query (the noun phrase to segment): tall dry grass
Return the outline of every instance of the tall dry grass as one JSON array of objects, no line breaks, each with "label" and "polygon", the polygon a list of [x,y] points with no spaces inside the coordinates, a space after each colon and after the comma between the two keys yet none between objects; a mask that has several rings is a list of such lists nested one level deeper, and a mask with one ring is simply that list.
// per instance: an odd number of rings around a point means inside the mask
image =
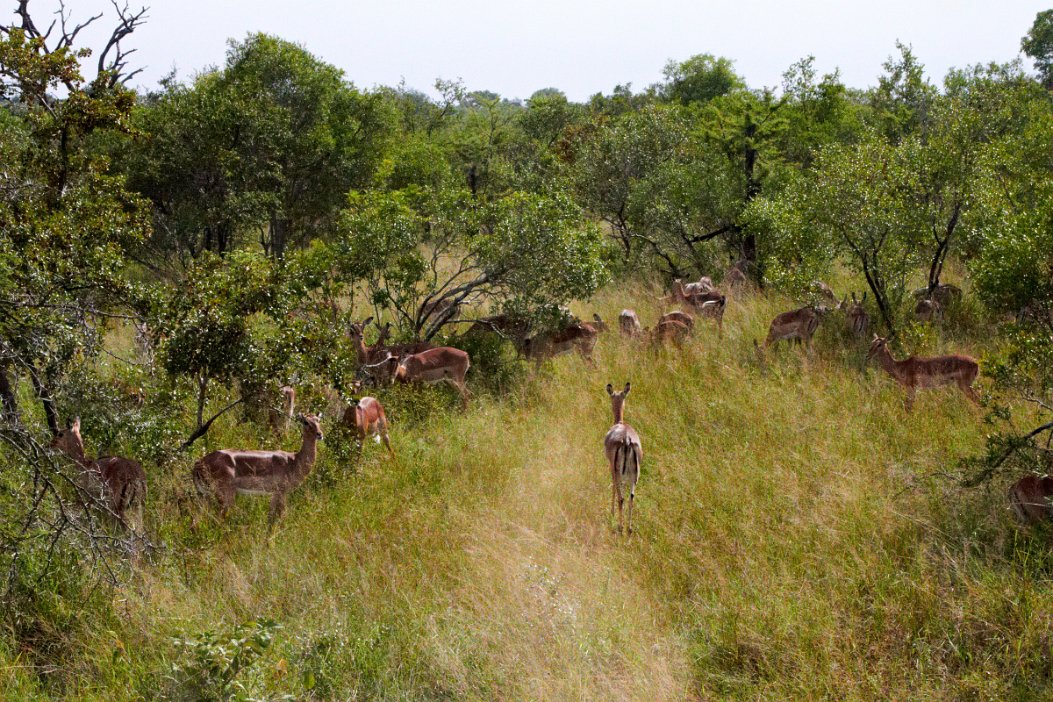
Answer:
[{"label": "tall dry grass", "polygon": [[[722,340],[706,322],[685,349],[653,352],[612,332],[600,342],[593,368],[574,356],[554,360],[501,399],[480,394],[467,414],[451,408],[407,425],[397,397],[392,415],[397,464],[371,444],[352,462],[330,445],[273,534],[266,532],[266,500],[241,500],[228,523],[218,523],[190,493],[185,465],[153,469],[148,526],[166,546],[116,593],[113,610],[66,634],[61,669],[38,677],[17,651],[1,650],[7,698],[188,699],[184,672],[194,663],[174,641],[265,617],[277,622],[274,644],[239,677],[246,698],[342,699],[1033,699],[1049,696],[1053,637],[1049,542],[1010,523],[1002,482],[977,490],[960,489],[958,460],[981,449],[984,415],[951,389],[921,394],[914,414],[904,414],[901,391],[877,369],[861,372],[862,349],[847,347],[831,316],[820,333],[814,359],[784,347],[759,366],[752,345],[788,300],[757,297],[731,301]],[[643,437],[644,459],[631,539],[614,533],[602,439],[612,420],[604,384],[633,381],[625,415]],[[622,306],[633,306],[650,325],[661,310],[654,289],[607,290],[588,308],[613,322]],[[266,436],[230,418],[217,427],[209,445],[258,445]],[[983,352],[953,340],[954,350]]]}]

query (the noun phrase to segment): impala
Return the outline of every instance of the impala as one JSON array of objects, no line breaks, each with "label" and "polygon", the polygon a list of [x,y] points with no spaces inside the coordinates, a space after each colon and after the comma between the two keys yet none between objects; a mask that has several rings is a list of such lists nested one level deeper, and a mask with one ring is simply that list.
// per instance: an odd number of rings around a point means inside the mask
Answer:
[{"label": "impala", "polygon": [[972,385],[979,373],[979,365],[975,359],[962,355],[952,355],[929,358],[910,357],[899,362],[893,358],[886,339],[875,335],[866,360],[876,358],[883,369],[907,390],[906,409],[911,411],[917,389],[935,387],[954,383],[974,403],[979,404],[979,397]]},{"label": "impala", "polygon": [[391,323],[387,323],[381,328],[376,342],[370,346],[366,346],[364,342],[364,330],[374,317],[370,317],[360,323],[352,324],[350,328],[350,333],[359,360],[360,368],[376,381],[383,381],[389,378],[394,371],[393,364],[388,362],[391,357],[398,358],[404,355],[418,353],[435,347],[427,342],[410,342],[395,344],[385,344],[390,333]]},{"label": "impala", "polygon": [[668,321],[676,321],[685,325],[689,330],[693,330],[694,326],[694,318],[689,314],[679,310],[675,310],[662,315],[658,323],[659,325]]},{"label": "impala", "polygon": [[518,348],[529,333],[530,326],[527,320],[502,313],[478,319],[469,328],[468,333],[495,333],[511,340]]},{"label": "impala", "polygon": [[450,383],[460,393],[463,407],[467,408],[469,393],[466,386],[465,376],[470,367],[469,355],[461,350],[449,347],[439,347],[426,350],[421,353],[406,355],[399,360],[394,373],[394,379],[402,383],[419,383],[432,384],[442,382]]},{"label": "impala", "polygon": [[942,307],[948,307],[960,301],[962,297],[962,290],[957,286],[950,284],[939,284],[931,288],[927,287],[918,289],[913,292],[915,298],[919,300],[929,299],[935,302]]},{"label": "impala", "polygon": [[771,322],[768,334],[762,348],[766,350],[771,345],[781,340],[804,342],[809,354],[812,350],[811,339],[818,327],[821,313],[818,309],[811,306],[806,306],[795,310],[779,314]]},{"label": "impala", "polygon": [[722,323],[727,304],[727,299],[725,295],[715,292],[697,294],[690,297],[689,302],[698,312],[702,317],[712,319],[716,321],[718,328],[718,335],[722,337]]},{"label": "impala", "polygon": [[749,281],[746,275],[740,268],[733,266],[728,270],[723,279],[723,285],[726,290],[733,290],[739,287],[748,285]]},{"label": "impala", "polygon": [[817,292],[818,295],[836,308],[840,306],[835,294],[830,286],[824,282],[819,280],[813,280],[811,284],[812,289]]},{"label": "impala", "polygon": [[917,302],[914,310],[915,318],[920,322],[928,322],[939,321],[942,317],[942,307],[937,301],[930,299],[922,299]]},{"label": "impala", "polygon": [[384,409],[378,400],[370,396],[365,396],[357,399],[351,398],[349,406],[343,415],[342,422],[347,427],[356,431],[361,442],[365,441],[367,437],[373,437],[378,444],[382,440],[389,452],[394,456],[394,452],[390,443],[388,431],[388,423]]},{"label": "impala", "polygon": [[1025,476],[1011,486],[1008,492],[1009,502],[1017,518],[1023,522],[1040,522],[1053,518],[1053,506],[1050,501],[1053,496],[1053,478],[1047,475],[1030,474]]},{"label": "impala", "polygon": [[593,350],[596,344],[599,332],[590,324],[575,322],[562,328],[526,339],[524,343],[524,354],[526,358],[539,361],[574,351],[580,353],[585,360],[591,363]]},{"label": "impala", "polygon": [[856,337],[861,339],[869,332],[871,321],[869,314],[867,313],[863,303],[865,302],[867,293],[864,291],[862,299],[856,300],[856,295],[853,291],[852,296],[852,303],[847,309],[847,317],[850,330]]},{"label": "impala", "polygon": [[288,495],[305,480],[315,464],[317,442],[323,439],[320,415],[296,415],[303,428],[301,448],[295,453],[284,451],[242,450],[225,449],[211,452],[193,465],[192,477],[199,494],[213,494],[219,504],[221,515],[225,516],[233,504],[237,494],[257,496],[270,496],[269,523],[271,527],[284,511]]},{"label": "impala", "polygon": [[642,455],[642,446],[637,432],[623,420],[625,398],[630,393],[631,385],[628,381],[623,391],[615,393],[611,384],[606,385],[606,393],[610,396],[614,423],[604,438],[604,448],[611,474],[612,486],[611,515],[613,519],[616,503],[618,511],[618,534],[622,532],[623,524],[624,486],[628,485],[629,495],[628,524],[627,534],[632,534],[631,524],[636,484],[639,478]]},{"label": "impala", "polygon": [[660,321],[653,330],[649,330],[651,341],[656,347],[668,341],[672,341],[676,346],[681,346],[683,342],[691,334],[691,328],[681,321],[674,319]]},{"label": "impala", "polygon": [[82,472],[77,484],[86,491],[96,481],[101,484],[108,508],[123,525],[137,532],[142,530],[142,513],[146,492],[146,474],[139,462],[122,457],[104,456],[92,459],[86,455],[80,429],[80,418],[76,417],[54,436],[50,446],[61,451],[70,458],[80,467]]},{"label": "impala", "polygon": [[635,337],[642,333],[642,327],[639,318],[633,309],[623,309],[619,315],[619,327],[622,334],[631,337]]}]

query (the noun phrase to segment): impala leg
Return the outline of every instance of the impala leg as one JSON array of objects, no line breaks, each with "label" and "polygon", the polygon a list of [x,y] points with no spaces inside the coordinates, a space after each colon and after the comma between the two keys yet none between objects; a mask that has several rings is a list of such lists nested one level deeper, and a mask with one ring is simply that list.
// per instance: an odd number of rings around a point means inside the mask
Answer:
[{"label": "impala leg", "polygon": [[221,518],[225,519],[234,503],[236,492],[233,485],[228,486],[224,485],[222,486],[217,486],[216,495],[219,508],[219,514]]},{"label": "impala leg", "polygon": [[276,492],[272,495],[269,512],[268,529],[272,529],[274,525],[284,512],[286,505],[286,498],[284,492]]},{"label": "impala leg", "polygon": [[628,523],[627,534],[631,536],[633,532],[632,527],[632,518],[634,502],[635,484],[634,482],[630,487],[629,505],[628,509],[627,522]]},{"label": "impala leg", "polygon": [[391,445],[388,432],[387,423],[383,422],[380,426],[380,435],[382,439],[385,446],[393,458],[396,456]]},{"label": "impala leg", "polygon": [[966,396],[969,399],[975,404],[979,406],[980,404],[980,397],[976,390],[968,383],[962,381],[958,383],[960,389]]},{"label": "impala leg", "polygon": [[912,386],[907,387],[906,404],[906,410],[908,413],[912,411],[915,399],[916,389]]}]

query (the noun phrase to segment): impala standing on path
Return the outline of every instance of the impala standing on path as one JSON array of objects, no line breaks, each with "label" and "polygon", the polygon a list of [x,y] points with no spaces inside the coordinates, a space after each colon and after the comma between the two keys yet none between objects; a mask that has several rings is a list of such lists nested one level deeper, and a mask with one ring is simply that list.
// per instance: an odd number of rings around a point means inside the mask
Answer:
[{"label": "impala standing on path", "polygon": [[866,360],[876,358],[883,369],[907,390],[906,408],[908,412],[912,409],[917,389],[956,384],[959,388],[970,400],[979,406],[979,397],[972,385],[979,373],[979,365],[975,359],[962,355],[952,355],[929,358],[910,357],[901,361],[895,360],[887,346],[887,339],[875,335]]},{"label": "impala standing on path", "polygon": [[632,385],[627,382],[623,391],[615,393],[611,384],[606,385],[606,390],[611,399],[614,424],[607,433],[604,439],[604,448],[611,472],[612,486],[611,514],[613,518],[616,503],[618,511],[618,532],[621,533],[623,525],[622,512],[624,501],[624,486],[628,486],[629,494],[628,523],[628,534],[632,534],[631,522],[634,502],[635,487],[639,479],[642,450],[640,439],[636,431],[623,421],[624,403]]},{"label": "impala standing on path", "polygon": [[195,485],[201,494],[214,494],[219,504],[221,513],[224,517],[233,504],[237,494],[271,496],[269,523],[271,527],[285,509],[288,494],[301,484],[313,468],[316,457],[316,443],[323,439],[320,416],[297,415],[303,429],[303,438],[300,450],[295,453],[284,451],[237,450],[225,449],[212,452],[195,463],[192,474]]},{"label": "impala standing on path", "polygon": [[[135,531],[142,531],[142,513],[146,492],[146,475],[140,463],[127,458],[108,456],[92,459],[86,456],[80,430],[80,418],[76,417],[54,436],[50,446],[59,449],[74,461],[82,470],[82,478],[99,480],[104,490],[109,508],[123,525]],[[87,485],[78,480],[78,485],[87,490]]]}]

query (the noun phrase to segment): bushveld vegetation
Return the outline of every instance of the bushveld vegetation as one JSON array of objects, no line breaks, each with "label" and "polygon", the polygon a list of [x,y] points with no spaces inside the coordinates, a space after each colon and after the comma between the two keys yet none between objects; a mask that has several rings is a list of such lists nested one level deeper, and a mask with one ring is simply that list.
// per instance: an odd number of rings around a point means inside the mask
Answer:
[{"label": "bushveld vegetation", "polygon": [[[440,78],[433,98],[402,85],[363,91],[305,48],[265,34],[232,40],[225,64],[141,95],[128,89],[136,30],[147,15],[122,10],[110,42],[89,53],[68,14],[48,32],[24,0],[0,35],[0,684],[4,699],[885,699],[1038,699],[1053,693],[1053,564],[1046,474],[1053,460],[1053,11],[1040,13],[1021,45],[1039,74],[1018,63],[968,65],[933,86],[909,47],[898,44],[872,89],[854,90],[802,58],[775,89],[750,88],[727,59],[704,54],[667,65],[662,82],[638,91],[626,85],[576,104],[552,87],[519,102]],[[640,435],[643,456],[630,536],[618,530],[603,439],[613,420],[606,385],[632,382],[624,417]],[[283,449],[237,487],[277,497],[238,497],[224,514],[196,489],[191,467],[214,449]],[[415,351],[447,346],[469,355],[467,389],[402,384],[430,368]],[[343,418],[375,423],[367,393],[385,407],[392,451]],[[194,474],[208,491],[239,458],[216,454]],[[887,373],[891,356],[967,356]],[[918,376],[964,383],[906,398]],[[634,309],[642,325],[618,329],[622,310]]]}]

